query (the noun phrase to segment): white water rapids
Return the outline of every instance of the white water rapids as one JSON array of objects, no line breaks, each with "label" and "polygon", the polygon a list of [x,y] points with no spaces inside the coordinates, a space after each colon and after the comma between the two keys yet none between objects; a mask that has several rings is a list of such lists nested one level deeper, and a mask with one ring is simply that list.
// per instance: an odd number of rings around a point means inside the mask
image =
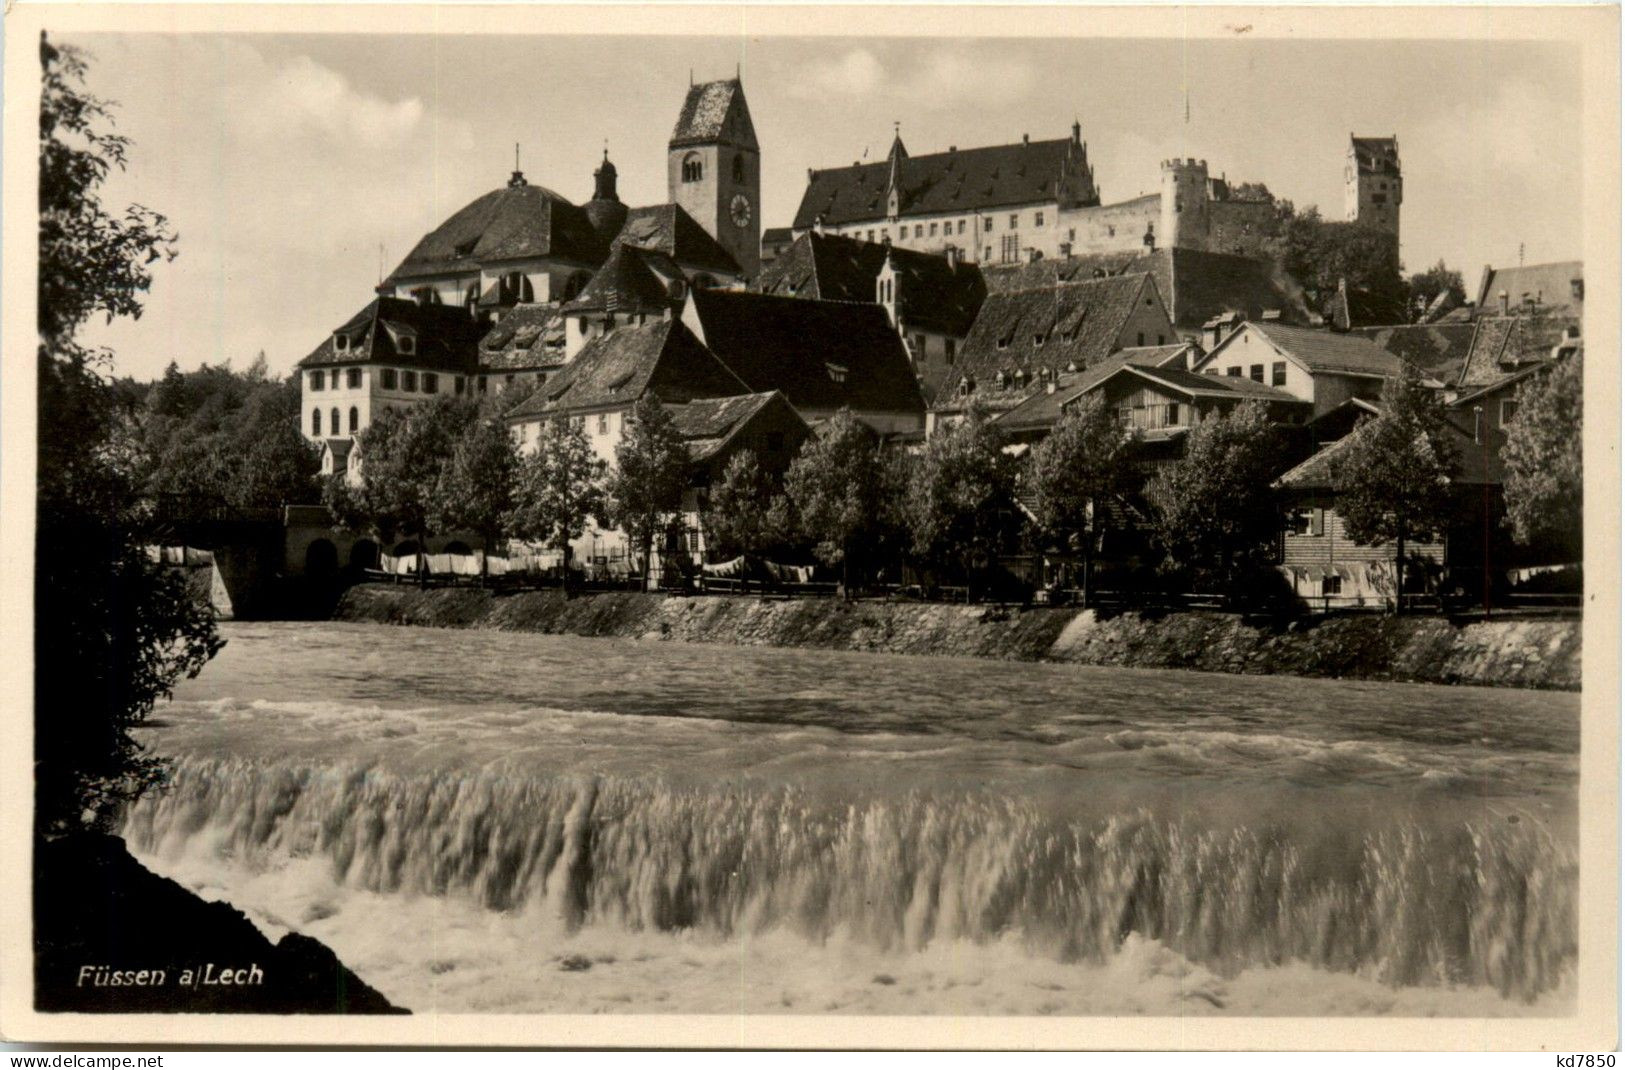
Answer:
[{"label": "white water rapids", "polygon": [[1571,1008],[1576,950],[1574,792],[1578,705],[1576,695],[1154,672],[339,625],[229,625],[227,650],[160,712],[147,742],[175,759],[173,786],[130,812],[125,836],[148,866],[246,911],[272,933],[292,927],[325,941],[364,978],[413,1011],[991,1013],[1554,1014]]}]

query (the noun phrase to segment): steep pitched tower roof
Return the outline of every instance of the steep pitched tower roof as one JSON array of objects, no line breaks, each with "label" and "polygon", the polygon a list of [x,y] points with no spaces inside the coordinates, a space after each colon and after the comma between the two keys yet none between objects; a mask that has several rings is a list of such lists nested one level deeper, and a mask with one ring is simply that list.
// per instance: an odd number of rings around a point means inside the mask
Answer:
[{"label": "steep pitched tower roof", "polygon": [[741,147],[760,151],[739,78],[691,85],[668,146],[674,148],[722,141]]}]

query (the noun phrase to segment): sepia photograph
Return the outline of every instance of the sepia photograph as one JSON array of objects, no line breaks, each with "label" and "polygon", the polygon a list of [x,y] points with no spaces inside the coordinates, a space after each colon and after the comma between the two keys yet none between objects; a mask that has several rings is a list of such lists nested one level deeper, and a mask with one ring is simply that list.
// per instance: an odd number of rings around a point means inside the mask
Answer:
[{"label": "sepia photograph", "polygon": [[1618,1047],[1619,10],[1437,9],[368,8],[105,8],[20,4],[6,16],[5,477],[8,635],[2,1037],[5,1041],[727,1046],[1550,1047],[1568,1035]]}]

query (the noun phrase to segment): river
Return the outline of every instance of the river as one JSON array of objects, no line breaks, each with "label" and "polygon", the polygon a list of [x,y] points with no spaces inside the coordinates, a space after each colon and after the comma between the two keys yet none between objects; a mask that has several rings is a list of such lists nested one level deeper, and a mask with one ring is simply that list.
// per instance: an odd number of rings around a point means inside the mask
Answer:
[{"label": "river", "polygon": [[319,938],[392,1001],[420,1012],[1523,1015],[1572,1013],[1577,951],[1577,694],[1246,676],[322,623],[232,624],[224,651],[156,713],[142,740],[174,761],[172,785],[132,808],[123,831],[138,857],[156,871],[243,910],[273,937],[291,928]]}]

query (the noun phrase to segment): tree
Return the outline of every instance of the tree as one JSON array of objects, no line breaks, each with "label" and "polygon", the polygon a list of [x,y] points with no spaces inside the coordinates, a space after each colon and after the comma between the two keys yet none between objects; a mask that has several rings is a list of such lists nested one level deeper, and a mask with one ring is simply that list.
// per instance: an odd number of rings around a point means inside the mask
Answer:
[{"label": "tree", "polygon": [[1505,490],[1508,518],[1515,538],[1526,545],[1548,540],[1577,559],[1583,548],[1583,479],[1582,460],[1583,358],[1578,354],[1560,360],[1548,371],[1520,385],[1517,412],[1508,430],[1503,454],[1506,470]]},{"label": "tree", "polygon": [[813,435],[806,439],[786,472],[785,487],[798,527],[813,544],[813,553],[825,566],[842,568],[842,591],[850,591],[851,561],[860,554],[858,543],[865,534],[872,532],[882,506],[882,466],[874,433],[844,408],[816,428]]},{"label": "tree", "polygon": [[565,416],[553,416],[542,425],[535,451],[519,462],[510,527],[517,537],[539,540],[561,551],[565,591],[569,590],[571,575],[571,542],[584,534],[588,519],[606,514],[605,477],[606,464],[595,456],[584,428]]},{"label": "tree", "polygon": [[958,564],[966,577],[969,598],[974,599],[976,575],[996,558],[1011,531],[1016,462],[1004,449],[1003,435],[986,415],[973,409],[965,420],[931,437],[914,470],[907,500],[915,551],[931,562]]},{"label": "tree", "polygon": [[688,485],[690,455],[670,413],[651,395],[637,401],[630,411],[623,440],[616,446],[616,466],[610,477],[609,494],[615,520],[634,545],[640,546],[647,578],[653,580],[652,551],[655,538],[666,532],[667,520],[681,508],[683,495]]},{"label": "tree", "polygon": [[1453,304],[1458,307],[1466,302],[1466,295],[1462,273],[1448,269],[1441,258],[1434,266],[1425,271],[1411,275],[1407,283],[1411,307],[1424,312],[1441,293],[1450,293]]},{"label": "tree", "polygon": [[1404,364],[1402,374],[1385,382],[1381,398],[1381,414],[1358,425],[1331,468],[1338,509],[1351,539],[1365,546],[1392,541],[1395,547],[1395,612],[1402,613],[1406,540],[1424,538],[1443,530],[1451,514],[1451,483],[1456,473],[1457,459],[1448,439],[1442,405],[1432,390],[1423,385],[1416,370]]},{"label": "tree", "polygon": [[418,547],[418,573],[426,581],[425,545],[434,519],[434,506],[442,472],[452,456],[458,439],[476,416],[476,406],[464,399],[443,396],[405,410],[383,409],[357,439],[363,458],[361,484],[349,489],[330,481],[325,497],[344,526],[372,530],[385,542],[398,533],[414,537]]},{"label": "tree", "polygon": [[1280,470],[1281,444],[1262,402],[1246,402],[1225,415],[1212,415],[1200,420],[1188,435],[1184,456],[1158,471],[1144,491],[1152,510],[1156,537],[1172,564],[1190,566],[1217,563],[1227,591],[1233,589],[1238,565],[1254,563],[1272,544],[1280,525],[1272,483]]},{"label": "tree", "polygon": [[1124,490],[1131,474],[1127,459],[1135,438],[1126,433],[1102,397],[1094,393],[1066,411],[1049,436],[1034,449],[1029,469],[1036,500],[1035,515],[1038,529],[1044,537],[1082,552],[1083,605],[1088,606],[1092,550],[1104,530],[1107,514],[1103,502]]},{"label": "tree", "polygon": [[488,558],[508,532],[513,509],[518,457],[513,437],[500,419],[478,418],[468,423],[456,441],[448,462],[441,468],[435,488],[430,520],[441,530],[467,529],[479,534],[486,549],[481,561],[482,583],[488,572]]},{"label": "tree", "polygon": [[753,451],[745,449],[733,455],[725,467],[721,481],[711,488],[703,518],[708,547],[725,557],[743,555],[748,558],[761,555],[782,540],[782,526],[787,518],[786,506],[770,475],[761,468]]},{"label": "tree", "polygon": [[43,87],[40,108],[38,430],[34,653],[36,834],[54,835],[114,822],[122,806],[161,780],[165,769],[131,734],[181,677],[195,676],[222,645],[209,606],[191,595],[180,575],[149,561],[140,540],[150,521],[138,488],[139,450],[121,419],[117,395],[100,373],[112,354],[82,346],[74,335],[92,315],[138,316],[150,281],[149,264],[174,255],[174,237],[161,216],[137,205],[115,215],[101,205],[97,190],[112,169],[124,167],[127,141],[99,126],[110,121],[109,104],[83,92],[86,58],[74,48],[53,46],[42,34]]},{"label": "tree", "polygon": [[1288,217],[1282,221],[1273,251],[1281,266],[1310,292],[1316,305],[1335,293],[1343,280],[1351,287],[1369,292],[1373,297],[1396,306],[1403,306],[1409,293],[1400,272],[1398,241],[1392,233],[1363,223],[1325,221],[1314,205],[1298,213],[1287,206]]}]

